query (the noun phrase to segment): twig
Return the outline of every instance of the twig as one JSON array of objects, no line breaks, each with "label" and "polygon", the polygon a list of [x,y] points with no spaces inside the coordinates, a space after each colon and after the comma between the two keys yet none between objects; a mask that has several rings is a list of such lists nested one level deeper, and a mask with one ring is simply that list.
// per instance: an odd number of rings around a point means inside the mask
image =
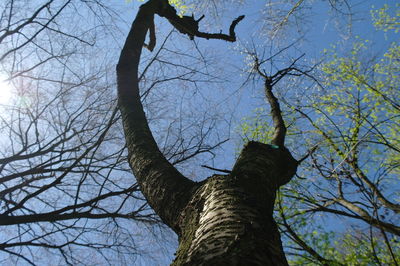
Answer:
[{"label": "twig", "polygon": [[230,174],[231,172],[230,170],[222,169],[214,168],[206,165],[202,165],[200,166],[208,169],[217,171],[226,173]]}]

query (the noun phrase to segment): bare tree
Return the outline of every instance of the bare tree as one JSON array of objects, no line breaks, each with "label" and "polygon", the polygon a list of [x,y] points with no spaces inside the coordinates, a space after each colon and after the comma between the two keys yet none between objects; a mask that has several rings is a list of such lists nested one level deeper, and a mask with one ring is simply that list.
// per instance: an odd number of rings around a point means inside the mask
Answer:
[{"label": "bare tree", "polygon": [[[283,121],[279,105],[272,92],[272,85],[286,74],[282,73],[266,78],[265,84],[266,96],[272,107],[271,115],[274,119],[275,135],[271,145],[254,142],[248,143],[242,151],[231,172],[226,175],[215,175],[199,183],[193,182],[178,172],[159,150],[150,130],[140,99],[138,67],[140,63],[140,56],[147,32],[153,28],[155,14],[168,19],[174,26],[185,23],[184,18],[179,18],[174,9],[165,1],[151,0],[141,6],[128,35],[117,66],[119,104],[129,153],[128,160],[146,199],[165,224],[174,230],[179,238],[179,247],[173,264],[178,265],[222,264],[283,265],[287,264],[276,225],[272,217],[276,190],[282,185],[287,183],[296,172],[297,162],[284,146],[286,128]],[[215,38],[230,41],[235,41],[234,28],[242,16],[232,22],[229,35],[200,33],[196,31],[184,32],[196,37]],[[155,39],[154,35],[150,32],[150,38]]]},{"label": "bare tree", "polygon": [[[3,75],[7,75],[15,92],[13,100],[0,107],[1,148],[0,163],[0,225],[2,229],[0,248],[0,262],[9,264],[22,262],[34,265],[56,261],[68,265],[131,261],[147,247],[140,246],[142,239],[139,233],[130,231],[139,224],[157,232],[161,220],[147,205],[127,164],[127,155],[116,103],[114,74],[110,71],[113,49],[108,48],[104,33],[115,34],[117,13],[114,9],[99,2],[75,1],[54,1],[40,2],[6,1],[1,3],[3,11],[0,21],[1,66]],[[149,117],[155,126],[165,115],[152,107],[167,98],[151,93],[155,87],[160,93],[165,85],[186,81],[196,84],[213,78],[209,74],[189,65],[197,65],[189,61],[198,59],[166,46],[171,37],[170,33],[165,38],[157,51],[141,67],[141,84],[147,88],[141,96],[147,107]],[[178,114],[171,117],[169,122],[158,128],[163,145],[162,149],[174,165],[181,167],[188,161],[206,154],[212,154],[226,139],[216,139],[212,131],[217,118],[213,114],[194,117],[193,113],[184,118]],[[177,54],[188,59],[174,62],[170,57]],[[86,24],[77,22],[85,16],[94,19]],[[111,58],[101,56],[105,48]],[[209,145],[211,136],[214,141]]]}]

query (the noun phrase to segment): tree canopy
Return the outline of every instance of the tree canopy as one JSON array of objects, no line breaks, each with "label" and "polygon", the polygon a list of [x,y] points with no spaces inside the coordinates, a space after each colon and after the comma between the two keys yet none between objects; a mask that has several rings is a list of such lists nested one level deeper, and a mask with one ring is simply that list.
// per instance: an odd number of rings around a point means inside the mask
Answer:
[{"label": "tree canopy", "polygon": [[[143,105],[145,121],[133,123],[132,127],[148,127],[155,140],[143,144],[150,157],[166,157],[157,167],[175,168],[191,179],[181,190],[183,196],[192,188],[204,184],[206,175],[219,182],[217,177],[239,172],[233,164],[243,143],[258,141],[269,143],[272,152],[285,146],[299,162],[297,176],[279,190],[274,213],[288,262],[293,265],[397,265],[400,260],[399,194],[400,156],[400,100],[399,88],[400,46],[397,40],[400,26],[400,5],[380,5],[371,9],[369,14],[356,12],[370,10],[345,1],[220,1],[216,0],[194,1],[169,1],[175,9],[149,22],[150,36],[143,36],[148,50],[143,52],[138,69],[137,107]],[[57,263],[70,265],[117,264],[169,264],[177,241],[165,224],[179,232],[175,213],[162,214],[162,206],[173,203],[175,198],[161,198],[156,214],[143,196],[154,191],[137,182],[148,169],[144,160],[137,162],[139,171],[132,174],[117,100],[115,67],[131,22],[143,1],[127,1],[37,0],[5,0],[0,3],[0,77],[1,102],[0,109],[0,264],[44,265]],[[362,30],[356,37],[358,18],[366,19],[362,27],[367,28],[369,18],[381,38],[379,42]],[[339,27],[340,41],[330,45],[321,39],[331,37],[322,33]],[[264,102],[266,92],[272,111]],[[122,99],[132,105],[130,95]],[[190,25],[181,25],[184,18]],[[236,43],[218,42],[222,39]],[[182,207],[176,204],[176,213]]]},{"label": "tree canopy", "polygon": [[[293,256],[292,264],[322,263],[326,262],[345,265],[396,265],[399,260],[399,204],[398,200],[399,182],[399,110],[399,63],[399,42],[388,42],[384,51],[370,56],[374,45],[371,41],[356,36],[351,45],[346,44],[345,50],[339,44],[325,50],[324,60],[313,72],[314,77],[318,78],[317,89],[314,94],[310,94],[307,101],[296,103],[286,102],[288,115],[292,122],[289,133],[292,138],[308,145],[310,161],[306,160],[300,165],[299,178],[281,190],[281,196],[277,202],[276,215],[280,222],[282,232],[286,235],[288,248]],[[386,5],[381,8],[371,10],[374,25],[378,30],[397,33],[399,28],[399,10]],[[246,138],[262,140],[268,142],[271,136],[270,123],[262,117],[263,110],[256,110],[256,116],[242,125],[242,132]],[[346,221],[342,229],[338,229],[328,223],[342,223]]]}]

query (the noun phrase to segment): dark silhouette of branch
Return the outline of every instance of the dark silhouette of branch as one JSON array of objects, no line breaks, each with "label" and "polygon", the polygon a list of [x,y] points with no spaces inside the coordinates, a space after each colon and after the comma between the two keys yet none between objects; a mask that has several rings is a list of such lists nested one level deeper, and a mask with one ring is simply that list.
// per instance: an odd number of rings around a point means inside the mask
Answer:
[{"label": "dark silhouette of branch", "polygon": [[200,165],[203,167],[211,170],[227,173],[229,174],[233,171],[225,169],[220,169],[212,167],[205,165]]},{"label": "dark silhouette of branch", "polygon": [[303,240],[292,228],[287,220],[282,204],[282,200],[278,200],[279,212],[281,219],[282,217],[282,222],[281,224],[286,230],[283,232],[287,235],[297,244],[304,250],[307,252],[319,262],[323,265],[326,266],[332,265],[332,263],[335,265],[344,265],[336,261],[329,260],[320,255],[320,254]]},{"label": "dark silhouette of branch", "polygon": [[271,141],[271,144],[275,145],[282,148],[284,147],[285,138],[286,134],[286,127],[283,119],[282,114],[278,100],[275,96],[272,91],[273,87],[283,76],[287,74],[286,72],[279,73],[279,70],[274,76],[269,76],[261,71],[259,61],[257,56],[255,59],[255,68],[258,73],[264,78],[264,88],[266,97],[270,105],[271,109],[271,115],[273,120],[274,126],[274,134]]},{"label": "dark silhouette of branch", "polygon": [[[208,33],[199,31],[199,23],[204,17],[204,15],[197,20],[192,16],[178,16],[176,9],[172,6],[171,6],[167,0],[161,0],[157,1],[151,0],[145,4],[153,10],[151,11],[162,17],[165,17],[180,33],[188,35],[191,40],[192,40],[196,37],[208,39],[216,39],[223,40],[231,42],[235,42],[236,40],[235,28],[240,21],[246,16],[242,15],[233,20],[229,28],[229,34],[217,33]],[[144,47],[148,48],[151,52],[153,50],[156,43],[156,39],[154,21],[153,15],[149,21],[150,41],[148,45],[144,43]]]},{"label": "dark silhouette of branch", "polygon": [[229,29],[229,35],[220,33],[213,33],[197,32],[195,35],[195,36],[207,39],[218,39],[227,41],[231,42],[235,42],[236,40],[235,28],[238,23],[246,16],[242,15],[233,20]]}]

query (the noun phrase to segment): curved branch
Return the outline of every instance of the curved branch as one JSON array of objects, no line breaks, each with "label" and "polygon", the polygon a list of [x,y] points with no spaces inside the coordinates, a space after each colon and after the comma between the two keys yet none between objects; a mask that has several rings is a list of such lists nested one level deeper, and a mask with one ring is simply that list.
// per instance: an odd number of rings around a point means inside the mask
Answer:
[{"label": "curved branch", "polygon": [[218,39],[227,41],[231,42],[235,42],[236,40],[235,28],[238,23],[246,16],[242,15],[233,20],[232,22],[229,31],[229,35],[220,33],[208,33],[200,32],[198,31],[196,35],[195,33],[195,36],[208,39]]},{"label": "curved branch", "polygon": [[282,112],[280,108],[279,101],[272,92],[273,87],[277,81],[276,79],[280,79],[282,75],[282,77],[288,73],[277,74],[281,72],[279,72],[273,76],[269,76],[260,69],[261,64],[257,56],[255,56],[255,63],[254,68],[258,73],[264,80],[264,84],[265,94],[271,108],[271,115],[273,120],[274,128],[274,134],[272,139],[271,144],[275,145],[283,149],[286,133],[286,128],[284,120],[282,116]]},{"label": "curved branch", "polygon": [[145,197],[150,205],[165,223],[177,232],[179,231],[178,221],[178,217],[181,210],[186,204],[193,191],[197,187],[196,183],[186,178],[173,167],[160,151],[151,133],[143,108],[140,98],[138,79],[138,68],[140,61],[141,52],[147,32],[152,25],[155,13],[161,13],[164,9],[163,2],[156,0],[151,0],[141,6],[137,15],[132,25],[124,46],[121,52],[117,67],[118,103],[122,118],[127,146],[129,154],[128,157],[129,163]]},{"label": "curved branch", "polygon": [[271,144],[278,146],[282,148],[284,147],[284,143],[286,134],[286,127],[283,119],[282,114],[278,100],[274,95],[272,92],[272,80],[267,78],[265,81],[265,89],[266,97],[270,105],[271,109],[271,115],[273,120],[274,126],[274,134],[272,139]]},{"label": "curved branch", "polygon": [[201,38],[210,39],[218,39],[227,41],[231,42],[235,42],[236,40],[235,28],[240,21],[246,16],[242,15],[233,20],[230,26],[229,30],[229,34],[217,33],[207,33],[199,31],[199,24],[200,20],[204,18],[204,15],[196,20],[192,17],[186,16],[181,17],[177,15],[176,9],[169,4],[167,0],[161,0],[160,7],[156,12],[159,16],[167,18],[172,25],[180,32],[183,34],[188,34],[189,38],[193,40],[194,36]]},{"label": "curved branch", "polygon": [[326,266],[333,264],[336,265],[344,265],[340,263],[340,262],[328,259],[322,256],[299,236],[289,224],[284,213],[282,205],[282,200],[278,200],[279,212],[280,215],[282,219],[282,223],[279,225],[282,225],[286,230],[285,234],[289,237],[299,246],[305,251],[307,252],[314,258],[323,265]]}]

